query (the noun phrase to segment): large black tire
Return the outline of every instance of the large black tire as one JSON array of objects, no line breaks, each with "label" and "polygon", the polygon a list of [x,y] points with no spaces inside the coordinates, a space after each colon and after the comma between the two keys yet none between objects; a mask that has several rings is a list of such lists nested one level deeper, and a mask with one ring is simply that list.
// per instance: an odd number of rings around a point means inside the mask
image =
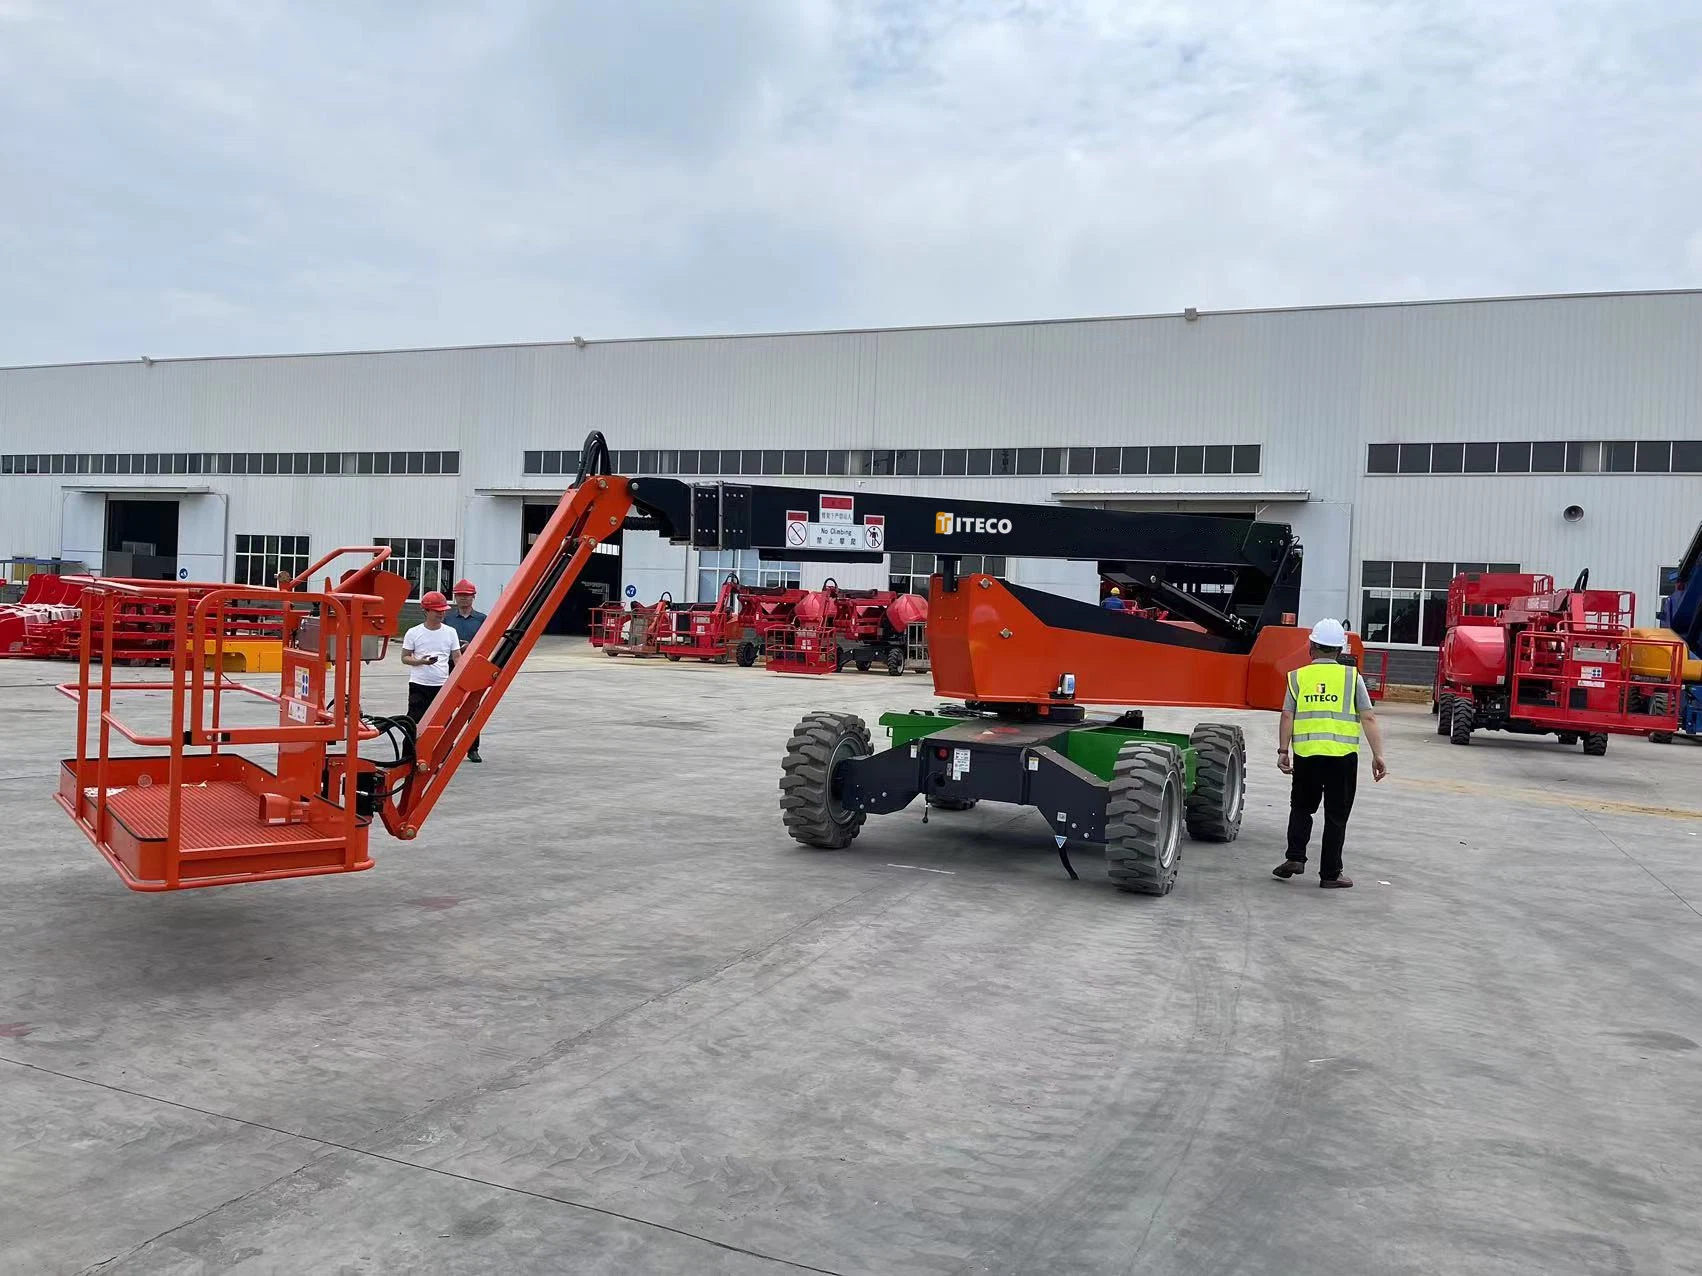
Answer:
[{"label": "large black tire", "polygon": [[869,731],[861,718],[850,714],[812,712],[805,715],[789,740],[780,781],[782,818],[793,840],[819,849],[842,849],[854,840],[866,818],[863,812],[842,807],[833,791],[832,776],[835,765],[845,758],[867,756],[873,752]]},{"label": "large black tire", "polygon": [[1443,693],[1440,699],[1437,716],[1437,735],[1448,736],[1451,730],[1452,709],[1454,697],[1451,693]]},{"label": "large black tire", "polygon": [[970,798],[966,799],[941,795],[929,795],[926,799],[927,804],[939,810],[952,811],[963,811],[971,809],[976,806],[978,799]]},{"label": "large black tire", "polygon": [[1245,794],[1246,754],[1242,730],[1233,724],[1201,723],[1194,728],[1189,741],[1197,755],[1195,788],[1187,797],[1185,806],[1188,835],[1194,840],[1230,843],[1237,838],[1242,820]]},{"label": "large black tire", "polygon": [[1185,799],[1185,778],[1180,756],[1173,747],[1149,741],[1130,740],[1120,748],[1107,798],[1105,829],[1105,851],[1110,879],[1124,891],[1163,896],[1173,888],[1179,868]]},{"label": "large black tire", "polygon": [[895,647],[888,650],[884,659],[888,673],[892,676],[900,676],[904,673],[906,659],[904,651]]},{"label": "large black tire", "polygon": [[755,664],[759,654],[758,646],[754,641],[744,640],[738,645],[736,653],[736,661],[739,666],[748,668]]},{"label": "large black tire", "polygon": [[1648,737],[1651,742],[1663,744],[1667,744],[1671,742],[1673,738],[1672,733],[1662,731],[1650,732]]},{"label": "large black tire", "polygon": [[1449,738],[1453,745],[1469,745],[1475,722],[1475,704],[1471,699],[1462,696],[1454,699],[1451,709]]},{"label": "large black tire", "polygon": [[865,660],[856,662],[856,666],[859,672],[868,672],[871,667],[871,662]]},{"label": "large black tire", "polygon": [[1558,734],[1557,739],[1561,745],[1569,747],[1577,744],[1580,738],[1578,734],[1562,732]]},{"label": "large black tire", "polygon": [[1588,733],[1583,736],[1583,751],[1586,755],[1595,756],[1604,756],[1607,748],[1608,738],[1607,733]]}]

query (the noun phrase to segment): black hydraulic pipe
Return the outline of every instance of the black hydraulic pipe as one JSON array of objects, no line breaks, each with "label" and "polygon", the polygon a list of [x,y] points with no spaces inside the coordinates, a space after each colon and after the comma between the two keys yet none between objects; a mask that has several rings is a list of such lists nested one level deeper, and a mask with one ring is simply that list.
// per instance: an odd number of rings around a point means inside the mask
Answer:
[{"label": "black hydraulic pipe", "polygon": [[1143,582],[1136,581],[1131,587],[1144,598],[1164,606],[1167,610],[1180,614],[1197,623],[1208,632],[1224,638],[1244,637],[1248,626],[1240,618],[1228,615],[1201,600],[1154,576]]}]

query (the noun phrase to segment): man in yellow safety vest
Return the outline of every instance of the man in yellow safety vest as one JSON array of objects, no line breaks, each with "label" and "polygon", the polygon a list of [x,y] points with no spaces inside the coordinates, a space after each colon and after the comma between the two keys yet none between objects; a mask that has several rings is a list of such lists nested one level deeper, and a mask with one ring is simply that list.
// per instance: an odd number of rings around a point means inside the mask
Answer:
[{"label": "man in yellow safety vest", "polygon": [[1313,818],[1322,799],[1326,818],[1321,844],[1320,887],[1351,888],[1352,880],[1342,874],[1342,855],[1347,824],[1355,796],[1361,731],[1371,744],[1373,781],[1380,781],[1387,775],[1381,733],[1362,675],[1340,658],[1348,642],[1341,622],[1327,618],[1315,624],[1310,635],[1310,663],[1290,673],[1279,728],[1278,767],[1293,777],[1286,860],[1272,872],[1283,880],[1304,872]]}]

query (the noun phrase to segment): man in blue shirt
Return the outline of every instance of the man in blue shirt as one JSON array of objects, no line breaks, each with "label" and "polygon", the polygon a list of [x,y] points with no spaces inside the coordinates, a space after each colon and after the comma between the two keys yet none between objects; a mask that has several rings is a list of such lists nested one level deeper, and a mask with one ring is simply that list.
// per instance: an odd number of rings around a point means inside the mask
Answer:
[{"label": "man in blue shirt", "polygon": [[[457,581],[453,588],[454,608],[445,619],[445,623],[456,632],[464,649],[471,641],[486,618],[485,614],[474,609],[473,604],[476,593],[473,583],[465,578]],[[480,737],[476,737],[467,755],[468,761],[475,763],[483,762],[480,753]]]},{"label": "man in blue shirt", "polygon": [[1108,610],[1123,611],[1124,607],[1119,588],[1114,585],[1102,600],[1102,607]]}]

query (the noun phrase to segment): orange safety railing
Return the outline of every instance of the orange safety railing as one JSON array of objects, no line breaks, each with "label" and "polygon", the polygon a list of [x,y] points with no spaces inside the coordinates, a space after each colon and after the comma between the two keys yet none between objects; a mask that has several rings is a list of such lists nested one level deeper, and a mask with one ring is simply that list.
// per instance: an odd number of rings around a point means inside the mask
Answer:
[{"label": "orange safety railing", "polygon": [[[368,563],[315,593],[207,583],[91,580],[84,583],[77,681],[58,688],[77,703],[76,753],[62,763],[58,801],[133,890],[154,891],[360,870],[372,866],[366,848],[380,768],[359,758],[360,744],[381,734],[360,715],[362,658],[381,658],[408,583],[379,569],[389,549],[336,550],[309,569],[314,572],[345,553],[369,553]],[[255,612],[265,613],[278,628],[284,648],[281,684],[277,694],[228,678],[219,659],[226,639],[252,634]],[[128,680],[115,677],[120,614],[139,605],[157,619],[170,679]],[[169,730],[142,731],[119,715],[114,703],[123,694],[169,693]],[[226,698],[235,694],[276,706],[276,723],[238,726],[229,720]],[[270,767],[231,750],[269,746],[276,751]],[[138,752],[115,752],[119,739]],[[210,671],[201,653],[216,655]]]}]

